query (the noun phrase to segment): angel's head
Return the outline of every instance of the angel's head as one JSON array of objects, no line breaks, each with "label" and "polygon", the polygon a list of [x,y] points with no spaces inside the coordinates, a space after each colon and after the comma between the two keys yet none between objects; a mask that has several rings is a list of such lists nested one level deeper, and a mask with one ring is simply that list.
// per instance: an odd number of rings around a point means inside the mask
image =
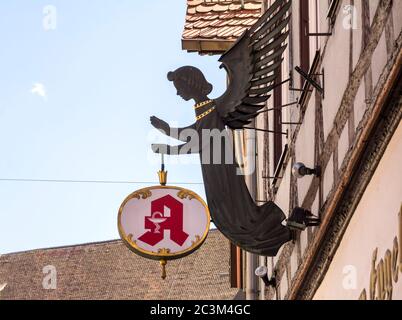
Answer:
[{"label": "angel's head", "polygon": [[174,85],[177,90],[177,94],[181,97],[186,101],[193,99],[197,102],[208,100],[208,94],[210,94],[213,88],[211,84],[207,82],[202,72],[197,68],[189,66],[185,66],[178,69],[172,72],[169,72],[167,76],[169,81],[173,81]]}]

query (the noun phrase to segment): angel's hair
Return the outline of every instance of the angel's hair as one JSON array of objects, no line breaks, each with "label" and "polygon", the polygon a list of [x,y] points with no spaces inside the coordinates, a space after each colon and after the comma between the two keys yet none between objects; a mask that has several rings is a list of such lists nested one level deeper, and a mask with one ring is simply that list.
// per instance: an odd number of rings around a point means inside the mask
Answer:
[{"label": "angel's hair", "polygon": [[169,81],[173,81],[180,80],[185,82],[189,87],[189,88],[194,89],[200,92],[205,95],[211,94],[213,87],[205,78],[202,72],[197,68],[189,66],[184,66],[172,72],[169,72],[167,76]]}]

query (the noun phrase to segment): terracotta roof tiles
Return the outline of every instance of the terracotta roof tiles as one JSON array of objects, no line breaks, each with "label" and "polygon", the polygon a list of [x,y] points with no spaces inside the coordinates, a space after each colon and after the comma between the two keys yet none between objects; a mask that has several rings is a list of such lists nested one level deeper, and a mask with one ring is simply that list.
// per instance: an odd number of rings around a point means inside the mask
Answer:
[{"label": "terracotta roof tiles", "polygon": [[[43,249],[11,254],[0,255],[0,285],[7,284],[0,294],[0,299],[59,299],[63,300],[76,299],[93,299],[97,300],[110,299],[177,299],[214,300],[233,299],[238,289],[230,289],[229,266],[229,242],[217,230],[211,230],[206,241],[200,249],[185,258],[168,262],[167,267],[167,277],[164,282],[160,277],[161,271],[159,262],[145,259],[134,254],[120,240],[49,249]],[[48,265],[53,265],[57,272],[57,288],[53,290],[45,290],[42,285],[45,275],[42,269]]]},{"label": "terracotta roof tiles", "polygon": [[[262,2],[257,0],[244,0],[244,4],[243,8],[240,0],[187,0],[187,12],[184,30],[182,35],[183,49],[205,53],[217,53],[226,51],[231,45],[246,29],[250,27],[257,21],[261,14]],[[214,46],[211,41],[214,41],[220,45]]]}]

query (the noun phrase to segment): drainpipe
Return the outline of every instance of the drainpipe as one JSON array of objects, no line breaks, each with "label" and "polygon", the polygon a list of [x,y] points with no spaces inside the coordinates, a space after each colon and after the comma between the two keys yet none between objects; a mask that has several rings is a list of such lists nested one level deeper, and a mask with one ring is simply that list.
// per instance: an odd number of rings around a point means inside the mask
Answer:
[{"label": "drainpipe", "polygon": [[[255,201],[256,193],[256,149],[256,134],[254,130],[244,130],[245,146],[245,180],[251,196]],[[246,252],[246,271],[245,275],[246,279],[246,300],[256,300],[258,297],[258,280],[254,273],[255,270],[258,266],[258,256],[252,253]]]}]

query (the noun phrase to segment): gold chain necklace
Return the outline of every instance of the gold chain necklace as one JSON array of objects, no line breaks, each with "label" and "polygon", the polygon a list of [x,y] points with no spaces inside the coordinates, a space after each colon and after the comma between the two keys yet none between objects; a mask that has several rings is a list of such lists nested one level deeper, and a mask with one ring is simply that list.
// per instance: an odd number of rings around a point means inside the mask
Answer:
[{"label": "gold chain necklace", "polygon": [[203,102],[202,102],[195,105],[194,108],[196,110],[202,107],[204,107],[204,106],[209,104],[213,102],[213,100],[208,100]]},{"label": "gold chain necklace", "polygon": [[203,118],[208,115],[215,110],[215,106],[211,108],[198,116],[196,116],[196,119],[197,121],[202,119]]}]

